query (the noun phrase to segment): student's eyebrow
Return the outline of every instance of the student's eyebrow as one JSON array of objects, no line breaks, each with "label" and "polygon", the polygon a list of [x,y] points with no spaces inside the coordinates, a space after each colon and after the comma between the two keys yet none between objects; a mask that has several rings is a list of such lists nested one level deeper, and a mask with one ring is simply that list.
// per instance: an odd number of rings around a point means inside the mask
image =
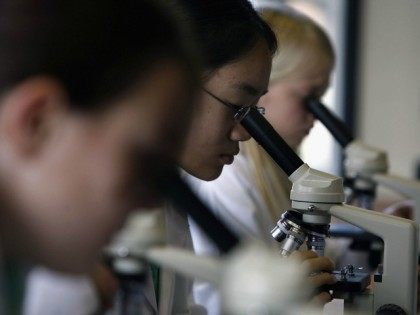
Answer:
[{"label": "student's eyebrow", "polygon": [[267,90],[262,90],[248,83],[242,82],[237,84],[236,83],[235,87],[240,90],[245,92],[250,95],[253,96],[259,97],[267,93]]}]

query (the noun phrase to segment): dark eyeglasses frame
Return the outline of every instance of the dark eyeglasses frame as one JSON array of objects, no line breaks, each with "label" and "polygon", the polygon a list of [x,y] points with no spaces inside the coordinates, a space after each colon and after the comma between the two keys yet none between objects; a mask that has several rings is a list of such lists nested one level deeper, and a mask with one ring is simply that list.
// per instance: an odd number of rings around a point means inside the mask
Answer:
[{"label": "dark eyeglasses frame", "polygon": [[257,106],[258,105],[250,106],[242,106],[233,104],[223,100],[218,97],[203,87],[202,90],[225,106],[231,109],[234,113],[234,119],[239,122],[248,114],[252,107],[253,108],[257,109],[263,116],[265,113],[265,108]]}]

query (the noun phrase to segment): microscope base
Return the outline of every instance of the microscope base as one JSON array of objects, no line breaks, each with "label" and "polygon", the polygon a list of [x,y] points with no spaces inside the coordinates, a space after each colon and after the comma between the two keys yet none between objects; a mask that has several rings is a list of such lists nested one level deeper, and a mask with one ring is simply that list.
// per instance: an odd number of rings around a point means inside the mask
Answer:
[{"label": "microscope base", "polygon": [[[334,314],[352,315],[357,314],[366,314],[370,315],[373,314],[374,305],[373,302],[373,294],[366,288],[370,283],[370,274],[366,273],[357,272],[350,274],[343,275],[343,270],[333,272],[337,280],[336,284],[327,287],[328,289],[333,291],[332,297],[335,299],[335,303],[340,303],[335,305],[342,305],[339,313],[336,308]],[[331,309],[323,311],[325,315],[332,314]],[[338,300],[343,300],[341,304]]]},{"label": "microscope base", "polygon": [[326,289],[334,291],[334,295],[336,292],[343,293],[361,293],[365,291],[370,282],[370,275],[367,273],[354,273],[354,275],[348,275],[343,279],[340,271],[333,271],[333,275],[337,278],[337,282],[333,285],[326,286]]}]

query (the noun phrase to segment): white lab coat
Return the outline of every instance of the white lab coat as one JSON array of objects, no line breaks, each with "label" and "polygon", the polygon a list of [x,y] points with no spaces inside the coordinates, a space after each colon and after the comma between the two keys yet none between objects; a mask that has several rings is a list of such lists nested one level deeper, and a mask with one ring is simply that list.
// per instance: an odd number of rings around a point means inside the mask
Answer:
[{"label": "white lab coat", "polygon": [[[220,177],[212,182],[205,182],[189,176],[188,180],[195,192],[213,209],[214,213],[239,235],[246,237],[264,239],[271,242],[270,232],[275,223],[270,214],[267,206],[258,190],[255,186],[252,174],[252,169],[248,160],[243,154],[239,154],[235,159],[233,164],[225,167]],[[218,290],[208,283],[195,280],[193,288],[194,301],[199,304],[205,307],[209,315],[218,315],[221,313],[220,308],[220,299]],[[196,225],[191,222],[191,231],[193,242],[195,252],[200,255],[218,255],[219,253],[215,247]],[[289,197],[285,194],[284,203],[278,207],[287,210],[290,206]]]},{"label": "white lab coat", "polygon": [[[38,268],[33,270],[27,281],[26,294],[23,315],[91,315],[98,307],[99,303],[95,288],[88,276],[71,276],[62,274],[43,268]],[[201,307],[192,304],[192,281],[163,268],[160,272],[160,285],[159,308],[157,312],[157,304],[151,274],[147,275],[146,282],[145,297],[158,315],[167,315],[171,314],[182,315],[201,315],[205,313]],[[192,249],[192,245],[187,218],[168,206],[164,216],[167,235],[167,243],[172,246]],[[112,310],[106,314],[112,315]]]}]

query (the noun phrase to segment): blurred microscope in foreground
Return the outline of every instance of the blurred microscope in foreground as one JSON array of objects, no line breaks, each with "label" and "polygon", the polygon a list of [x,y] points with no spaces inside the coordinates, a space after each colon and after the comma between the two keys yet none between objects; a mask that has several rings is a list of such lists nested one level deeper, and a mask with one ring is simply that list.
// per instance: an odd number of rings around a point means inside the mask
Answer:
[{"label": "blurred microscope in foreground", "polygon": [[[162,191],[181,213],[191,215],[224,254],[222,257],[209,257],[197,256],[191,251],[166,245],[166,234],[162,223],[164,214],[161,210],[150,212],[139,212],[132,217],[129,224],[111,243],[105,251],[110,267],[119,278],[122,284],[118,294],[115,313],[119,315],[143,314],[141,315],[158,314],[156,306],[151,304],[147,294],[147,276],[152,264],[171,270],[183,276],[207,281],[220,288],[222,299],[222,314],[238,315],[247,314],[276,314],[291,315],[306,314],[321,315],[320,309],[307,308],[307,301],[315,289],[310,286],[305,278],[307,273],[302,265],[291,259],[282,259],[270,246],[258,241],[240,243],[237,237],[221,222],[214,217],[212,213],[191,191],[175,172],[162,181]],[[199,306],[192,306],[189,314],[202,315],[207,313]]]}]

